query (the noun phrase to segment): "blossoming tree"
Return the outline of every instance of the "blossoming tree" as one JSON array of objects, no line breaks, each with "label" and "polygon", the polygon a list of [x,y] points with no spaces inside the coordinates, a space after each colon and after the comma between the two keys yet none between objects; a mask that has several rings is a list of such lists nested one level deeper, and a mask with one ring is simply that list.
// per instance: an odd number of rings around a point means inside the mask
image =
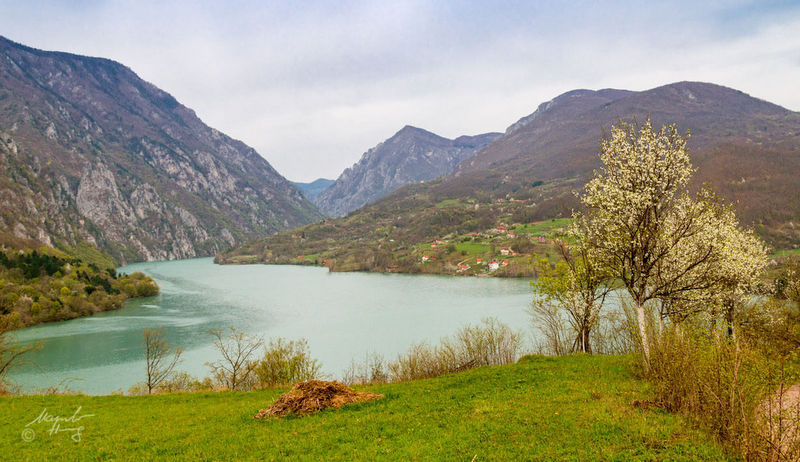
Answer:
[{"label": "blossoming tree", "polygon": [[722,206],[719,200],[705,189],[692,196],[688,188],[693,170],[686,148],[686,137],[680,135],[675,125],[666,125],[655,131],[648,120],[643,124],[619,122],[602,141],[600,157],[604,165],[587,185],[581,199],[586,211],[575,216],[575,231],[586,248],[586,256],[592,264],[624,287],[635,307],[645,366],[649,364],[649,344],[646,323],[646,310],[658,308],[661,319],[678,322],[689,316],[721,304],[720,293],[742,292],[763,266],[766,257],[764,245],[750,233],[742,231],[731,208]]}]

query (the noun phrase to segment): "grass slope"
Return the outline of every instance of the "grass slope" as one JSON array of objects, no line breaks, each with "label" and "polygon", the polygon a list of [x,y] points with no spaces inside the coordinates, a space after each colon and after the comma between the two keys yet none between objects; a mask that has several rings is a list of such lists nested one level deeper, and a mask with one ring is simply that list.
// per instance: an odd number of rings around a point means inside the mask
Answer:
[{"label": "grass slope", "polygon": [[[178,458],[196,460],[263,460],[291,458],[361,460],[383,459],[510,460],[698,460],[722,460],[729,456],[708,436],[690,427],[681,417],[657,410],[633,408],[631,400],[647,398],[648,388],[630,374],[625,357],[574,356],[561,358],[527,357],[515,365],[483,368],[428,380],[368,387],[386,398],[308,417],[256,421],[251,417],[258,409],[268,406],[283,390],[243,393],[174,394],[149,397],[42,396],[1,398],[0,441],[3,460],[38,460],[43,458],[81,460]],[[49,423],[36,423],[28,427],[37,433],[31,442],[22,441],[23,429],[46,408],[51,415],[72,416],[79,405],[81,415],[94,414],[77,422],[84,427],[80,443],[70,440],[70,432],[48,435]]]}]

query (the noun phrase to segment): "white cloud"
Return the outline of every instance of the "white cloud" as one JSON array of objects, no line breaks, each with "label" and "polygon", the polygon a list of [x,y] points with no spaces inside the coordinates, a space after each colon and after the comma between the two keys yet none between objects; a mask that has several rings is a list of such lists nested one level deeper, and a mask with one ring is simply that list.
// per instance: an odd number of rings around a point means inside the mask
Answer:
[{"label": "white cloud", "polygon": [[800,8],[761,2],[654,4],[639,2],[581,2],[566,4],[467,2],[292,2],[263,4],[259,2],[94,2],[37,6],[32,2],[0,1],[0,30],[11,39],[36,47],[112,58],[122,62],[193,109],[206,123],[252,145],[290,180],[311,180],[319,176],[334,178],[369,148],[410,123],[449,137],[500,130],[534,110],[539,103],[571,89],[612,87],[641,90],[680,80],[704,80],[727,85],[795,110],[800,109]]}]

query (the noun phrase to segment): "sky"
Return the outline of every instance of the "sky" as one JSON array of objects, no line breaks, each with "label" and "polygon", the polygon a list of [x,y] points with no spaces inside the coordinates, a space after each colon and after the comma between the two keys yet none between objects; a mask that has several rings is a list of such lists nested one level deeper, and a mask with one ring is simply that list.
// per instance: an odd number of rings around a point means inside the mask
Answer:
[{"label": "sky", "polygon": [[0,0],[0,35],[32,47],[109,58],[125,64],[144,79],[169,92],[211,126],[252,146],[289,180],[310,181],[320,177],[335,178],[366,151],[409,124],[447,137],[501,131],[558,94],[577,88],[644,90],[683,80],[704,81],[727,86],[800,112],[800,0],[788,1],[481,1],[217,1],[82,0],[42,1]]}]

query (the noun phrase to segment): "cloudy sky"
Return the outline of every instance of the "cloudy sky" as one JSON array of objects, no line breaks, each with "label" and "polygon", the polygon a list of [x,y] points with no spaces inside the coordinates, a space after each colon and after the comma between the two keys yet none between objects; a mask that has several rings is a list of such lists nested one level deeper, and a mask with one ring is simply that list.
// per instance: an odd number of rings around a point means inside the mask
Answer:
[{"label": "cloudy sky", "polygon": [[206,123],[256,148],[275,168],[291,180],[309,181],[319,177],[335,178],[367,150],[409,123],[448,137],[502,130],[546,101],[572,88],[619,88],[642,90],[681,80],[707,81],[729,86],[800,112],[800,1],[696,1],[686,2],[516,1],[284,1],[124,1],[82,0],[42,1],[0,0],[0,34],[33,47],[109,58],[120,61],[197,112]]}]

